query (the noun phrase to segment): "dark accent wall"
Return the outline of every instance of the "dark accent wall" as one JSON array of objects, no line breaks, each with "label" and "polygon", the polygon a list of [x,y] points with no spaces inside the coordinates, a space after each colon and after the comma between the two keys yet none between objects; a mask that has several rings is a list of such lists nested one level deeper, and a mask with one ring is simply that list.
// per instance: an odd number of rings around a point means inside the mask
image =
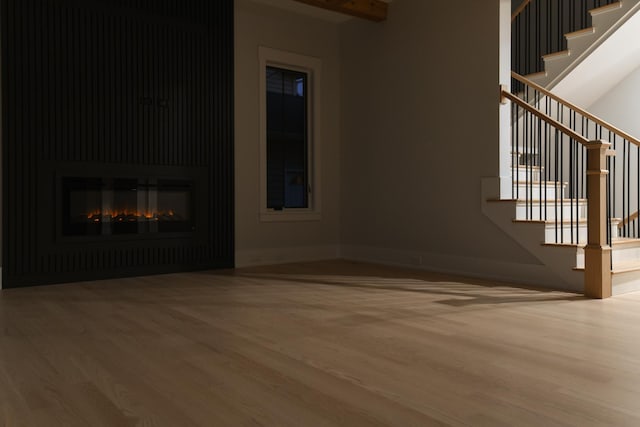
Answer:
[{"label": "dark accent wall", "polygon": [[[0,0],[2,33],[3,243],[3,283],[6,287],[233,266],[233,0]],[[207,220],[190,238],[145,239],[99,242],[65,241],[55,232],[59,214],[58,191],[60,176],[71,173],[89,175],[116,170],[129,174],[135,171],[148,175],[203,177],[198,185],[199,214]]]}]

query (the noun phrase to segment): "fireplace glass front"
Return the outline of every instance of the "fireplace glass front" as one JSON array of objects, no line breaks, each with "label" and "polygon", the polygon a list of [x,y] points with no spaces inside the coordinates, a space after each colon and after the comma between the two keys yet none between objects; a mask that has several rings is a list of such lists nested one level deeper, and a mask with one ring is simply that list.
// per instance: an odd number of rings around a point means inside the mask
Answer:
[{"label": "fireplace glass front", "polygon": [[62,177],[62,235],[67,236],[97,236],[192,232],[194,228],[193,189],[193,181],[185,179],[121,178],[87,177]]}]

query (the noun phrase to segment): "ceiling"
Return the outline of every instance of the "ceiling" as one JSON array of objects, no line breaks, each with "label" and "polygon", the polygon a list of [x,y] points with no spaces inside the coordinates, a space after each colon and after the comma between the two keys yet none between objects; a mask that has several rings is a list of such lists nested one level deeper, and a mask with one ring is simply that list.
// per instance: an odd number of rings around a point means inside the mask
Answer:
[{"label": "ceiling", "polygon": [[[354,17],[301,3],[291,0],[252,0],[252,1],[269,5],[274,7],[309,16],[326,21],[338,24],[355,18]],[[380,0],[390,4],[393,0]]]}]

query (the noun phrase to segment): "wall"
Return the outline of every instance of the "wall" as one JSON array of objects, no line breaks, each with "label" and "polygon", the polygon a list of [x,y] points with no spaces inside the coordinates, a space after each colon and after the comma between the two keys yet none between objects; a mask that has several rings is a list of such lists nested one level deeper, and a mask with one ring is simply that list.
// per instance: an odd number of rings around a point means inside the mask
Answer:
[{"label": "wall", "polygon": [[[235,15],[236,65],[235,101],[236,123],[235,133],[236,207],[236,266],[314,259],[334,258],[338,255],[340,196],[340,83],[339,30],[336,24],[246,0],[236,0]],[[322,62],[321,120],[319,124],[321,136],[321,220],[298,222],[260,222],[259,187],[260,180],[259,149],[259,71],[258,52],[259,46],[263,46],[319,58]]]},{"label": "wall", "polygon": [[481,212],[481,178],[498,175],[499,166],[499,30],[500,0],[485,2],[466,0],[454,2],[426,2],[422,0],[402,0],[391,4],[388,21],[379,25],[355,19],[342,25],[342,227],[343,255],[350,258],[419,266],[429,269],[529,281],[535,280],[522,274],[526,266],[536,266],[540,263],[494,226]]},{"label": "wall", "polygon": [[621,81],[612,89],[608,91],[588,108],[588,111],[630,134],[636,137],[640,137],[640,120],[638,120],[640,109],[640,68],[637,68]]},{"label": "wall", "polygon": [[[616,85],[593,103],[587,110],[593,114],[636,138],[640,137],[640,122],[638,118],[640,110],[640,68],[637,68],[623,79]],[[638,201],[640,193],[637,177],[638,165],[638,147],[632,145],[628,148],[617,139],[615,148],[616,152],[614,164],[611,168],[611,176],[616,178],[615,193],[613,197],[614,206],[613,217],[626,218],[638,210]],[[630,232],[631,236],[636,235],[637,223],[632,223]],[[602,137],[609,141],[609,135],[605,132]],[[595,131],[591,131],[590,135],[595,135]],[[629,163],[625,165],[625,157]]]}]

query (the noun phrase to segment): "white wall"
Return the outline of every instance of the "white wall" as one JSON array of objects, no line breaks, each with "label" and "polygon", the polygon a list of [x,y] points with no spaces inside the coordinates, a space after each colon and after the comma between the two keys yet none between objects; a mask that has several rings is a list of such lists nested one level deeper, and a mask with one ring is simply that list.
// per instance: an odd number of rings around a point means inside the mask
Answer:
[{"label": "white wall", "polygon": [[606,93],[589,107],[588,111],[592,113],[637,138],[640,138],[640,68],[639,67],[621,81],[611,90]]},{"label": "white wall", "polygon": [[401,0],[391,4],[388,20],[380,25],[354,19],[341,26],[342,54],[342,229],[343,254],[348,257],[417,265],[433,269],[499,277],[504,273],[495,267],[503,266],[517,275],[518,268],[510,267],[539,264],[532,256],[494,226],[481,212],[481,178],[499,175],[499,28],[500,0],[483,1],[469,0],[430,2],[422,0]]},{"label": "white wall", "polygon": [[[640,139],[640,68],[637,68],[623,79],[614,87],[593,103],[587,110],[591,113],[635,137]],[[637,146],[625,147],[618,142],[616,149],[616,167],[612,169],[611,174],[616,181],[615,189],[616,189],[613,217],[625,218],[638,210],[638,199],[637,174],[638,167]],[[623,157],[625,153],[629,158],[628,169],[624,167]],[[628,181],[622,182],[628,170],[632,171]],[[608,141],[609,136],[605,131],[603,138]],[[628,197],[623,197],[623,192]],[[589,134],[594,135],[593,131]]]},{"label": "white wall", "polygon": [[[338,25],[325,21],[247,0],[236,0],[235,99],[236,205],[236,266],[301,260],[334,258],[338,256],[340,225],[340,49]],[[258,46],[266,46],[322,59],[322,91],[319,95],[322,108],[321,127],[321,179],[322,193],[320,221],[300,222],[261,222],[259,218],[259,79]]]}]

